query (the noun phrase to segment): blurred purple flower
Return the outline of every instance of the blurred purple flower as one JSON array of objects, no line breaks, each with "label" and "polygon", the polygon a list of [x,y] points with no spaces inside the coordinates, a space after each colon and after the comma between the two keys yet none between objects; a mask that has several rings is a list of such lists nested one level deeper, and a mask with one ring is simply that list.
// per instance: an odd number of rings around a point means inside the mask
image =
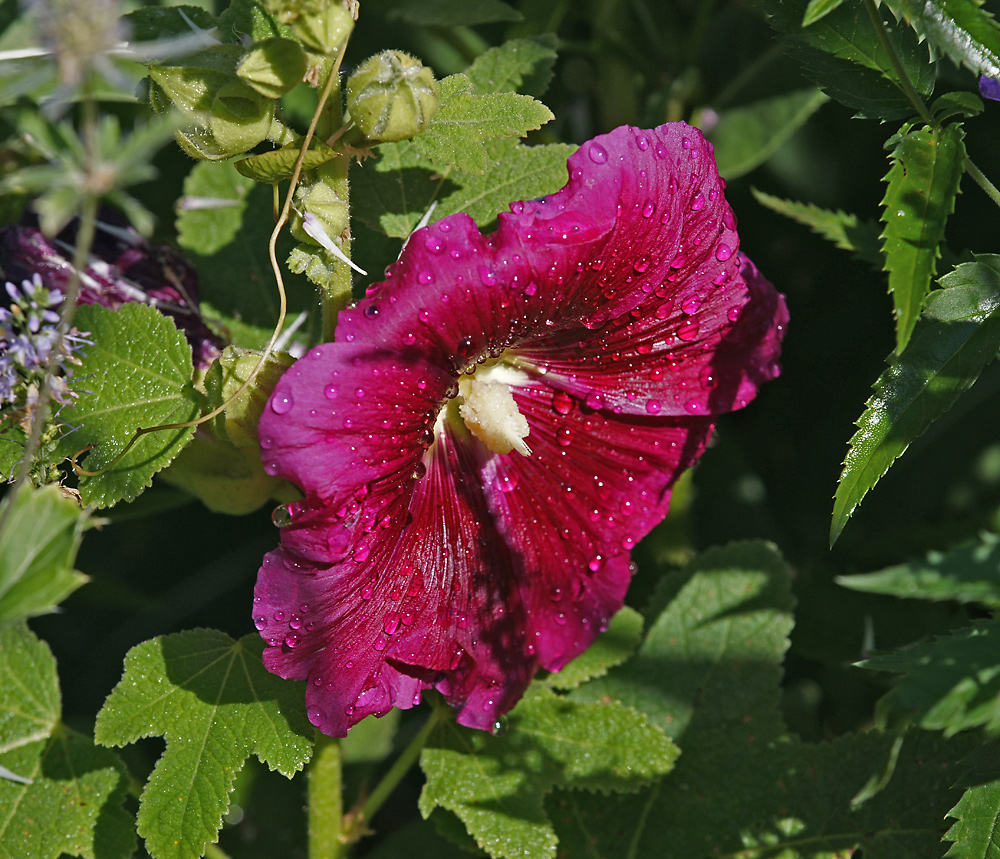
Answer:
[{"label": "blurred purple flower", "polygon": [[983,75],[980,79],[979,84],[979,90],[981,95],[985,98],[1000,101],[1000,80]]},{"label": "blurred purple flower", "polygon": [[[113,210],[106,209],[101,212],[90,258],[81,280],[80,304],[96,304],[115,309],[128,302],[141,302],[154,307],[174,320],[190,342],[196,367],[207,367],[219,354],[224,341],[205,324],[199,308],[197,276],[193,267],[181,254],[168,246],[147,241]],[[20,222],[0,229],[0,277],[13,282],[30,282],[37,272],[50,295],[64,294],[71,278],[77,226],[74,222],[52,239],[42,233],[34,216],[26,215]],[[35,315],[39,322],[45,318],[46,307],[39,307]],[[9,303],[1,293],[0,303]]]}]

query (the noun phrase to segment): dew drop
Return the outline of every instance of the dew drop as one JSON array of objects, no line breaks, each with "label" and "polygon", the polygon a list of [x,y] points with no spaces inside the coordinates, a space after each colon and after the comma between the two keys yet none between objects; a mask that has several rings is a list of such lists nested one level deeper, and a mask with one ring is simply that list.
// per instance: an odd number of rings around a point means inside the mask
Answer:
[{"label": "dew drop", "polygon": [[[434,279],[433,272],[425,270],[426,271],[421,271],[418,275],[418,282],[425,285],[433,283]],[[440,245],[438,245],[438,246],[440,250]]]},{"label": "dew drop", "polygon": [[633,264],[633,269],[638,273],[644,273],[648,269],[649,265],[649,261],[645,259],[641,259]]},{"label": "dew drop", "polygon": [[587,397],[585,402],[587,407],[594,410],[598,410],[602,408],[604,402],[604,398],[601,394],[594,392],[590,392]]},{"label": "dew drop", "polygon": [[679,327],[676,333],[678,338],[685,342],[689,342],[693,340],[698,336],[699,328],[698,322],[690,321]]},{"label": "dew drop", "polygon": [[705,204],[706,204],[705,197],[702,193],[698,193],[692,201],[691,205],[691,209],[697,212],[704,208]]},{"label": "dew drop", "polygon": [[588,567],[593,573],[599,571],[603,563],[603,559],[601,555],[597,555],[588,563]]},{"label": "dew drop", "polygon": [[370,319],[374,319],[378,315],[379,311],[377,305],[371,304],[365,308],[364,313],[365,316]]},{"label": "dew drop", "polygon": [[325,397],[329,399],[334,399],[337,397],[338,389],[336,385],[330,384],[324,390]]},{"label": "dew drop", "polygon": [[271,513],[272,522],[275,526],[281,528],[286,527],[292,524],[293,518],[288,505],[283,504],[276,507]]},{"label": "dew drop", "polygon": [[603,164],[607,162],[608,158],[608,154],[606,149],[598,143],[591,143],[588,153],[591,160],[597,164]]},{"label": "dew drop", "polygon": [[413,479],[419,479],[423,478],[426,474],[427,469],[423,462],[418,462],[414,467],[412,474]]},{"label": "dew drop", "polygon": [[263,629],[266,624],[266,618],[262,616],[256,616],[253,620],[256,629],[259,630]]},{"label": "dew drop", "polygon": [[730,322],[736,322],[740,317],[742,308],[738,306],[732,306],[727,312],[727,317]]},{"label": "dew drop", "polygon": [[399,628],[400,619],[398,615],[392,614],[386,616],[383,627],[383,631],[388,635],[392,635]]},{"label": "dew drop", "polygon": [[290,648],[294,648],[299,644],[299,639],[297,635],[293,633],[289,633],[284,640],[285,645]]},{"label": "dew drop", "polygon": [[537,285],[533,282],[529,282],[524,289],[524,294],[529,297],[534,296],[537,292]]},{"label": "dew drop", "polygon": [[364,562],[369,556],[370,550],[367,545],[360,545],[355,548],[353,552],[353,557],[356,562]]},{"label": "dew drop", "polygon": [[731,258],[733,252],[731,247],[725,243],[720,243],[716,250],[715,255],[718,261],[726,261]]},{"label": "dew drop", "polygon": [[654,415],[659,414],[662,407],[660,401],[653,399],[648,399],[645,406],[647,413]]},{"label": "dew drop", "polygon": [[502,737],[507,733],[508,721],[506,716],[502,716],[493,723],[491,732],[494,737]]},{"label": "dew drop", "polygon": [[555,412],[561,415],[567,415],[572,411],[573,405],[573,399],[566,393],[562,391],[558,391],[553,395],[552,407]]},{"label": "dew drop", "polygon": [[695,297],[691,297],[684,301],[681,306],[681,310],[687,315],[692,315],[697,312],[701,305],[701,301]]},{"label": "dew drop", "polygon": [[685,402],[685,407],[686,411],[692,414],[701,414],[704,410],[703,404],[698,401],[693,399]]},{"label": "dew drop", "polygon": [[557,443],[560,447],[566,447],[570,446],[572,439],[572,431],[568,428],[564,427],[559,429],[556,435]]},{"label": "dew drop", "polygon": [[505,493],[511,492],[517,487],[518,481],[516,473],[512,473],[502,476],[498,476],[495,483],[496,487],[500,492]]},{"label": "dew drop", "polygon": [[291,394],[277,394],[272,397],[270,404],[272,411],[280,416],[288,413],[292,409],[294,402]]},{"label": "dew drop", "polygon": [[655,203],[651,200],[647,200],[642,210],[642,216],[646,218],[650,217],[654,214],[655,210]]}]

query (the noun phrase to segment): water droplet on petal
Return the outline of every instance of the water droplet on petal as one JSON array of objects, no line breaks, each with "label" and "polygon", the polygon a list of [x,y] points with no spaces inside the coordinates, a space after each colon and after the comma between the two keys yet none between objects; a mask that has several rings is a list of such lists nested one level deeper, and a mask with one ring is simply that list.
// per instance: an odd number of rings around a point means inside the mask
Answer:
[{"label": "water droplet on petal", "polygon": [[681,306],[681,310],[688,315],[692,315],[697,312],[701,305],[701,301],[696,297],[691,297],[684,301]]},{"label": "water droplet on petal", "polygon": [[388,635],[392,635],[398,628],[400,622],[399,615],[391,614],[386,616],[383,627],[384,632]]},{"label": "water droplet on petal", "polygon": [[603,557],[597,554],[588,564],[588,568],[593,572],[597,572],[601,568],[603,561]]},{"label": "water droplet on petal", "polygon": [[590,159],[597,164],[603,164],[607,162],[608,158],[608,154],[606,149],[598,143],[591,143],[588,152]]},{"label": "water droplet on petal", "polygon": [[679,327],[676,333],[678,338],[687,342],[694,340],[698,336],[699,326],[697,322],[689,321]]},{"label": "water droplet on petal", "polygon": [[353,557],[356,562],[364,562],[369,556],[370,550],[367,545],[360,545],[355,548],[353,552]]},{"label": "water droplet on petal", "polygon": [[561,415],[567,415],[572,411],[573,405],[573,399],[566,393],[562,391],[558,391],[553,396],[552,408],[557,413]]},{"label": "water droplet on petal", "polygon": [[[434,276],[432,272],[427,270],[421,271],[418,275],[418,282],[422,284],[431,284],[434,280]],[[438,245],[439,251],[440,249],[440,245]]]},{"label": "water droplet on petal", "polygon": [[292,515],[288,505],[284,504],[276,507],[272,512],[272,523],[277,527],[282,528],[291,525],[293,521]]},{"label": "water droplet on petal", "polygon": [[651,217],[655,211],[655,203],[651,200],[647,200],[642,210],[642,216],[646,218]]},{"label": "water droplet on petal", "polygon": [[297,635],[293,633],[289,633],[285,638],[284,642],[287,647],[291,648],[295,648],[299,643],[299,639]]},{"label": "water droplet on petal", "polygon": [[513,491],[516,487],[518,483],[518,479],[516,473],[512,473],[500,476],[498,474],[495,484],[496,488],[501,492],[506,493]]},{"label": "water droplet on petal", "polygon": [[279,415],[287,414],[293,408],[294,402],[291,394],[276,394],[272,397],[270,405],[273,412]]},{"label": "water droplet on petal", "polygon": [[731,258],[733,251],[729,245],[725,243],[720,243],[716,250],[715,255],[719,261],[726,261]]},{"label": "water droplet on petal", "polygon": [[370,319],[374,319],[378,315],[379,311],[377,305],[371,304],[365,308],[364,313],[365,316]]},{"label": "water droplet on petal", "polygon": [[741,312],[742,308],[738,306],[730,307],[727,313],[727,317],[730,322],[735,322],[739,319]]},{"label": "water droplet on petal", "polygon": [[260,630],[263,629],[266,624],[266,618],[262,616],[256,616],[253,620],[256,629]]},{"label": "water droplet on petal", "polygon": [[685,402],[685,410],[692,414],[701,414],[704,410],[703,404],[693,399]]},{"label": "water droplet on petal", "polygon": [[660,401],[653,399],[648,399],[645,406],[647,413],[654,415],[659,414],[662,407]]},{"label": "water droplet on petal", "polygon": [[505,735],[507,731],[508,720],[506,716],[502,716],[495,721],[492,727],[491,732],[494,737],[501,737]]}]

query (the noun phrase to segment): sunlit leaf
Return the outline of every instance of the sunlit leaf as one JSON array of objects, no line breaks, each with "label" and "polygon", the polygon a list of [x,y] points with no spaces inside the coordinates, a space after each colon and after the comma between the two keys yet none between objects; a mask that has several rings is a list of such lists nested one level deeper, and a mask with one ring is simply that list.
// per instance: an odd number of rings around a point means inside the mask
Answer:
[{"label": "sunlit leaf", "polygon": [[948,216],[952,213],[962,174],[965,154],[962,128],[956,124],[939,129],[926,128],[902,135],[892,154],[892,166],[886,178],[888,186],[884,199],[882,218],[885,228],[882,234],[885,268],[889,273],[889,290],[893,296],[897,333],[897,352],[901,352],[908,343],[935,274]]},{"label": "sunlit leaf", "polygon": [[931,293],[910,342],[903,354],[890,356],[888,368],[875,383],[874,392],[857,424],[859,428],[851,442],[837,489],[831,531],[831,543],[837,539],[856,507],[912,442],[917,438],[970,387],[1000,347],[1000,256],[978,256],[976,262],[963,264],[939,280],[944,288]]},{"label": "sunlit leaf", "polygon": [[263,641],[254,633],[237,641],[215,630],[194,630],[153,639],[131,649],[126,657],[124,674],[96,718],[95,737],[101,745],[122,746],[147,736],[163,736],[167,745],[140,797],[139,830],[153,859],[196,859],[203,855],[207,844],[216,840],[237,773],[251,754],[289,778],[305,764],[311,753],[313,731],[305,717],[301,685],[284,681],[265,671],[260,657]]}]

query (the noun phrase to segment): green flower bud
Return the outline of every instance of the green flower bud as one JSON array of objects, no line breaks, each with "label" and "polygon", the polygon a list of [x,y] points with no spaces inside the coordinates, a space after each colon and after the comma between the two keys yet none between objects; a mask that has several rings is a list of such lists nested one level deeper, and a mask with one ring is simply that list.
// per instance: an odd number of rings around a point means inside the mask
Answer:
[{"label": "green flower bud", "polygon": [[338,51],[353,29],[354,21],[341,0],[269,0],[267,7],[280,23],[290,25],[294,33],[310,51],[332,56]]},{"label": "green flower bud", "polygon": [[262,96],[252,88],[240,81],[233,81],[220,88],[213,101],[208,127],[215,141],[231,156],[247,151],[265,139],[271,126],[275,109],[275,102]]},{"label": "green flower bud", "polygon": [[264,97],[275,99],[279,98],[301,81],[306,72],[308,64],[306,55],[299,44],[291,39],[275,38],[257,43],[239,63],[237,70],[238,76]]},{"label": "green flower bud", "polygon": [[372,142],[392,142],[408,139],[425,130],[439,107],[438,88],[432,72],[418,60],[402,52],[388,50],[370,58],[351,75],[346,84],[347,102],[351,117],[359,130]]}]

